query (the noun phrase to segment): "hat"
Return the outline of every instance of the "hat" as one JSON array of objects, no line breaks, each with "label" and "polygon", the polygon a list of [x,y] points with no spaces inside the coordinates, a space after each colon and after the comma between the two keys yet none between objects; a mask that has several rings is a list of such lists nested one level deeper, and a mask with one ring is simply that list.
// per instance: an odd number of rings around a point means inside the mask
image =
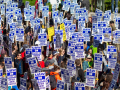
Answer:
[{"label": "hat", "polygon": [[54,51],[53,50],[53,55],[55,55],[59,53],[60,52]]},{"label": "hat", "polygon": [[50,65],[54,63],[55,62],[54,59],[50,59],[52,60],[47,60],[45,63],[45,67],[49,67],[47,66]]},{"label": "hat", "polygon": [[48,67],[49,63],[49,62],[46,61],[45,63],[45,67]]},{"label": "hat", "polygon": [[39,45],[40,43],[41,42],[37,41],[36,40],[35,45]]},{"label": "hat", "polygon": [[87,58],[92,58],[91,55],[87,55]]},{"label": "hat", "polygon": [[110,21],[110,24],[114,23],[114,21]]},{"label": "hat", "polygon": [[48,64],[53,64],[55,62],[54,59],[49,59],[51,60],[46,60],[50,63]]}]

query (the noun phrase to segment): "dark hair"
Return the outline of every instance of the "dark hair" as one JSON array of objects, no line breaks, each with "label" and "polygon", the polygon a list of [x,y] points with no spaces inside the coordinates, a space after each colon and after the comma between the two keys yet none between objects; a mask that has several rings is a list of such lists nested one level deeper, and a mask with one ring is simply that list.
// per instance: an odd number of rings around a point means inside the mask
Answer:
[{"label": "dark hair", "polygon": [[2,56],[0,59],[0,62],[4,62],[4,58]]},{"label": "dark hair", "polygon": [[80,63],[80,59],[76,59],[75,62],[75,63],[77,67]]},{"label": "dark hair", "polygon": [[106,82],[110,82],[109,83],[112,81],[113,75],[112,73],[108,73],[106,76]]},{"label": "dark hair", "polygon": [[17,90],[13,88],[11,89],[9,90]]},{"label": "dark hair", "polygon": [[110,24],[114,24],[114,21],[110,21]]},{"label": "dark hair", "polygon": [[60,70],[60,67],[56,65],[54,65],[54,69],[55,71]]},{"label": "dark hair", "polygon": [[4,66],[5,65],[1,62],[0,61],[0,66]]},{"label": "dark hair", "polygon": [[22,53],[18,52],[17,51],[17,56]]},{"label": "dark hair", "polygon": [[32,84],[31,80],[27,80],[27,88],[28,90],[30,83],[32,88]]},{"label": "dark hair", "polygon": [[12,53],[15,49],[16,48],[12,48]]},{"label": "dark hair", "polygon": [[60,66],[62,68],[66,68],[66,63],[64,62],[62,62]]},{"label": "dark hair", "polygon": [[108,89],[110,85],[110,83],[105,81],[103,82],[103,86],[102,90],[104,89]]},{"label": "dark hair", "polygon": [[50,27],[54,25],[53,19],[50,19]]}]

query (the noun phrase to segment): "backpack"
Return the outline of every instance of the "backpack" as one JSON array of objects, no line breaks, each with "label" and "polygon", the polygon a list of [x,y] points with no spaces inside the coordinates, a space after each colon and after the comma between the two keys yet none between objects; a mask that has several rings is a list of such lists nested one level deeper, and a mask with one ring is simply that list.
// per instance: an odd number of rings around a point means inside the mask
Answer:
[{"label": "backpack", "polygon": [[56,88],[56,84],[57,86],[55,75],[50,75],[50,82],[51,88]]}]

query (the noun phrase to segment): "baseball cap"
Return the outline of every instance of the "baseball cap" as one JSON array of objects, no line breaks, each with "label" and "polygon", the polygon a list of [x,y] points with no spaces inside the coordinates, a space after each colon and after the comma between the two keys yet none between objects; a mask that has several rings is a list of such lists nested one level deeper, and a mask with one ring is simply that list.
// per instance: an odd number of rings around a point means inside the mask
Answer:
[{"label": "baseball cap", "polygon": [[45,63],[45,67],[47,67],[49,65],[53,64],[55,62],[54,59],[50,59],[52,60],[47,60]]},{"label": "baseball cap", "polygon": [[87,55],[87,58],[92,58],[91,55]]},{"label": "baseball cap", "polygon": [[54,59],[50,59],[52,60],[46,60],[50,63],[48,64],[53,64],[55,62]]}]

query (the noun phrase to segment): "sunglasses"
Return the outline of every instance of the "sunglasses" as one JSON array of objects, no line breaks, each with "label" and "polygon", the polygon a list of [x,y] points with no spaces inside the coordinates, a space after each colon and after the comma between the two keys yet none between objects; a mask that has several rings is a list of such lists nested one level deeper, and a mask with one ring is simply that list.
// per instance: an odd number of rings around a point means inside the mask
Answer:
[{"label": "sunglasses", "polygon": [[90,59],[92,58],[88,58],[86,59]]}]

